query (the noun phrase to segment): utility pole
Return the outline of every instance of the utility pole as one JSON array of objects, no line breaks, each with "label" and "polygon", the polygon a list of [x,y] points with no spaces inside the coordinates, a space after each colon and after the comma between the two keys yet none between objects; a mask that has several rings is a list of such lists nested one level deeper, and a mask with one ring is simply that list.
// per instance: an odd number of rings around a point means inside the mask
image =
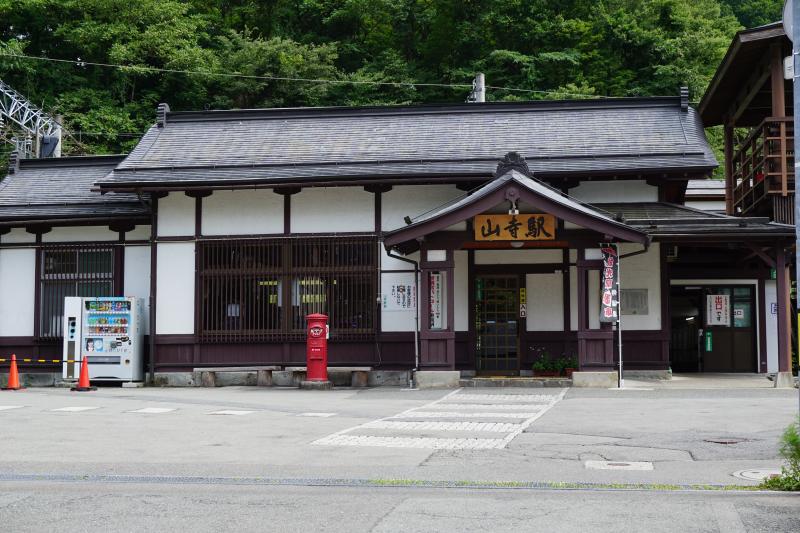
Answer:
[{"label": "utility pole", "polygon": [[473,88],[466,102],[475,103],[481,103],[485,102],[485,77],[483,73],[477,73],[475,78],[473,81]]}]

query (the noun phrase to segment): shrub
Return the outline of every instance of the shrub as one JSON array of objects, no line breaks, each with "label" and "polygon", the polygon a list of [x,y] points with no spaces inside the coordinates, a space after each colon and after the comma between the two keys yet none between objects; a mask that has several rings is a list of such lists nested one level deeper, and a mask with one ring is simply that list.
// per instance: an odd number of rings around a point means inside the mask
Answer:
[{"label": "shrub", "polygon": [[784,432],[781,440],[780,453],[787,463],[783,468],[780,476],[765,480],[761,483],[761,488],[774,490],[795,491],[800,491],[800,417],[798,417],[798,423],[790,425]]}]

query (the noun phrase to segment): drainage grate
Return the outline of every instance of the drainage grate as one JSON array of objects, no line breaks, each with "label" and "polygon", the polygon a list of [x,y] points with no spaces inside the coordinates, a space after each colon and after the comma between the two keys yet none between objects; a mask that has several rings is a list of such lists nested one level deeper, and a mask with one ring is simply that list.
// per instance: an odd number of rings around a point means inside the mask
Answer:
[{"label": "drainage grate", "polygon": [[778,469],[749,469],[747,470],[742,470],[734,472],[732,475],[737,478],[755,481],[762,481],[773,476],[780,475],[781,471]]},{"label": "drainage grate", "polygon": [[732,445],[737,444],[748,441],[748,439],[742,438],[714,438],[712,439],[704,439],[704,442],[725,445]]},{"label": "drainage grate", "polygon": [[585,469],[605,470],[631,470],[646,471],[653,470],[653,466],[652,462],[645,462],[641,461],[639,462],[603,461],[589,460],[585,462]]}]

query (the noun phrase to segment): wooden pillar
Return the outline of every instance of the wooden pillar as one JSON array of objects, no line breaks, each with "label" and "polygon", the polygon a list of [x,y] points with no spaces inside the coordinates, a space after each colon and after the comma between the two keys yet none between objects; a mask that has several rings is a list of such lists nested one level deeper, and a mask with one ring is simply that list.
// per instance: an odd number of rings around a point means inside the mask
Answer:
[{"label": "wooden pillar", "polygon": [[[781,45],[776,43],[771,45],[770,54],[771,52],[770,62],[771,94],[771,117],[782,118],[786,116],[784,72],[783,69],[783,54]],[[787,152],[787,140],[786,123],[782,121],[779,124],[779,152],[780,156],[779,161],[781,185],[781,192],[783,197],[788,196],[788,183],[786,158]]]},{"label": "wooden pillar", "polygon": [[724,145],[724,164],[726,215],[734,215],[734,192],[735,186],[733,174],[733,125],[727,123],[723,126],[724,137],[723,135]]},{"label": "wooden pillar", "polygon": [[[421,256],[420,267],[421,272],[420,295],[421,316],[420,337],[420,370],[454,370],[455,366],[454,295],[455,291],[454,280],[454,261],[452,249],[429,250],[423,240],[420,251]],[[432,291],[431,283],[437,273],[442,286],[444,300],[441,304],[444,314],[443,320],[440,326],[433,327],[431,313]]]},{"label": "wooden pillar", "polygon": [[780,372],[791,372],[791,335],[790,314],[789,310],[790,302],[790,275],[789,266],[786,260],[786,252],[783,246],[779,244],[776,251],[777,305],[778,337],[778,360]]}]

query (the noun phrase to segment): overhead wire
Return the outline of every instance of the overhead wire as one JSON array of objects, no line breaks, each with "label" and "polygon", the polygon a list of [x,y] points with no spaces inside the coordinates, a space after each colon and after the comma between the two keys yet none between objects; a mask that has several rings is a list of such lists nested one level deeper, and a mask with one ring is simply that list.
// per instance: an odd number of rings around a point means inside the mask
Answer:
[{"label": "overhead wire", "polygon": [[[306,78],[300,77],[265,75],[254,75],[238,73],[201,71],[196,70],[164,68],[142,65],[127,65],[111,63],[86,61],[79,58],[74,60],[37,56],[0,51],[0,57],[5,57],[75,65],[80,67],[89,66],[118,69],[133,72],[165,73],[202,76],[271,81],[285,81],[307,83],[343,85],[384,86],[395,87],[421,87],[463,89],[473,89],[472,83],[442,83],[407,81],[380,81],[345,79]],[[500,86],[485,86],[489,89],[538,94],[554,94],[584,98],[608,98],[607,96],[583,93],[555,90],[541,90]]]}]

